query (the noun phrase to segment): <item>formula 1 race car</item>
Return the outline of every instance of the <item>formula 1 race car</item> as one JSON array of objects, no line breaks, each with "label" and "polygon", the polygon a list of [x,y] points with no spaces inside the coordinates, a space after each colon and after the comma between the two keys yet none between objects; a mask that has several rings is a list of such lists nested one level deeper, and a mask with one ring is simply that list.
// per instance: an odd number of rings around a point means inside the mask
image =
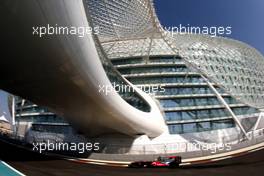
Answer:
[{"label": "formula 1 race car", "polygon": [[179,166],[181,162],[181,157],[179,156],[171,156],[167,157],[159,157],[154,161],[136,161],[129,164],[129,167],[132,168],[142,168],[161,167],[167,167],[172,168],[179,167]]}]

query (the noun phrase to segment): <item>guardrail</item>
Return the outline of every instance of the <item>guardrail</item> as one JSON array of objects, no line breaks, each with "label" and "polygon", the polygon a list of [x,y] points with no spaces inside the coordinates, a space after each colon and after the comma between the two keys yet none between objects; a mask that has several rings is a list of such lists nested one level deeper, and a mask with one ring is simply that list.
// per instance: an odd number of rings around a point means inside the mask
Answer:
[{"label": "guardrail", "polygon": [[[234,141],[230,141],[227,139],[223,138],[222,142],[216,145],[212,145],[208,148],[202,148],[196,147],[202,144],[209,145],[213,143],[206,143],[207,141],[202,142],[200,141],[193,141],[181,143],[180,144],[176,142],[175,143],[153,144],[132,145],[114,144],[100,144],[100,151],[91,153],[90,158],[94,159],[98,159],[118,161],[128,161],[140,158],[144,159],[146,157],[153,159],[160,155],[181,155],[185,159],[191,158],[208,156],[212,155],[221,154],[238,150],[259,144],[264,142],[264,129],[263,129],[248,133],[248,138],[251,140],[247,140],[246,138],[239,135],[232,136],[238,140]],[[43,134],[39,133],[41,134],[36,135],[34,140],[30,142],[45,142],[49,141],[50,143],[67,142],[71,141],[70,137],[66,142],[64,134]],[[7,137],[26,142],[25,138],[17,136],[13,136],[5,135]],[[87,139],[80,137],[73,136],[75,141],[83,142],[88,141]],[[185,147],[189,145],[189,148]],[[229,147],[225,146],[229,145]]]},{"label": "guardrail", "polygon": [[[264,129],[261,129],[254,132],[248,133],[249,141],[245,137],[233,136],[238,138],[237,140],[232,142],[227,140],[223,139],[223,142],[219,144],[219,146],[224,145],[230,145],[230,148],[216,148],[214,151],[214,148],[204,149],[197,148],[193,150],[189,150],[185,148],[181,150],[176,150],[179,148],[172,148],[178,143],[157,144],[135,145],[131,146],[117,145],[105,145],[99,153],[94,153],[88,158],[93,159],[103,160],[122,161],[130,161],[142,159],[142,160],[147,159],[155,159],[157,156],[162,155],[166,156],[167,155],[180,155],[185,159],[192,158],[196,158],[214,155],[229,153],[234,151],[238,152],[240,150],[254,146],[264,143]],[[181,143],[183,145],[187,145],[191,142]]]}]

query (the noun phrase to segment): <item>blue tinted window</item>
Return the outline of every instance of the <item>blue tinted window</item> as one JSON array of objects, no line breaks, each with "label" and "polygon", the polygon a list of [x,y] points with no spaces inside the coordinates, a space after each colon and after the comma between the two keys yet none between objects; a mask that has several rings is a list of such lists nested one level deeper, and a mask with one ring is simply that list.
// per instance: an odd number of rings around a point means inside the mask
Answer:
[{"label": "blue tinted window", "polygon": [[183,131],[186,133],[190,133],[197,132],[197,124],[195,123],[191,123],[187,124],[183,124]]}]

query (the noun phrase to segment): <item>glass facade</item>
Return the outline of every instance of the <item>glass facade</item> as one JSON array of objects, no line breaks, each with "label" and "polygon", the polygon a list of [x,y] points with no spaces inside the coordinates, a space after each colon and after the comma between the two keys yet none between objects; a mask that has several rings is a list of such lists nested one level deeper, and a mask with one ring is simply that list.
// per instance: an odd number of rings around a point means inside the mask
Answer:
[{"label": "glass facade", "polygon": [[181,59],[180,57],[166,56],[168,57],[162,56],[158,57],[151,57],[147,59],[143,59],[142,57],[126,58],[116,58],[111,60],[112,64],[117,66],[118,65],[135,64],[150,63],[180,63]]},{"label": "glass facade", "polygon": [[[62,134],[66,135],[70,133],[73,129],[65,119],[51,112],[45,107],[39,106],[29,101],[23,99],[19,97],[15,97],[15,116],[16,124],[17,126],[21,126],[20,128],[24,130],[26,130],[24,134],[22,132],[21,135],[28,135],[30,136],[34,134],[34,132],[52,133],[52,135],[58,134]],[[41,136],[37,135],[36,138],[40,137]]]},{"label": "glass facade", "polygon": [[[135,58],[114,59],[113,63],[117,70],[127,78],[130,82],[136,86],[142,85],[146,86],[143,90],[147,93],[151,93],[158,101],[160,106],[164,112],[164,118],[171,134],[177,134],[194,133],[222,129],[235,127],[235,123],[231,116],[219,100],[215,94],[202,77],[188,69],[180,57],[169,57],[165,57]],[[32,123],[32,129],[36,131],[43,132],[65,133],[70,130],[69,125],[64,119],[50,112],[47,108],[38,106],[28,101],[23,101],[19,98],[16,98],[16,116],[18,121]],[[260,112],[256,109],[252,108],[242,104],[215,84],[213,84],[216,89],[223,97],[227,104],[232,105],[231,108],[235,115],[241,116],[253,115]],[[134,107],[146,112],[150,111],[150,107],[134,92],[130,91],[118,91],[124,100]],[[109,78],[111,82],[116,84],[127,85],[118,75],[119,73],[115,71],[108,62],[104,66]],[[159,85],[157,89],[151,89],[151,85]],[[171,64],[152,64],[162,62]],[[135,66],[130,64],[141,64]]]},{"label": "glass facade", "polygon": [[213,121],[194,123],[189,123],[168,125],[170,133],[175,134],[192,133],[194,133],[208,131],[222,129],[235,127],[235,124],[232,119],[227,119],[229,120],[223,120]]},{"label": "glass facade", "polygon": [[[97,49],[98,54],[105,71],[109,79],[116,91],[127,103],[136,108],[142,111],[149,112],[150,112],[150,107],[146,101],[137,94],[137,92],[133,91],[123,91],[117,90],[121,87],[125,86],[129,86],[119,73],[114,67],[111,62],[107,59],[107,57],[99,44],[98,38],[94,37],[95,42]],[[115,86],[115,85],[119,85],[120,86]]]},{"label": "glass facade", "polygon": [[45,107],[38,106],[29,101],[25,100],[20,99],[22,98],[16,97],[15,98],[16,104],[15,108],[16,120],[18,123],[23,122],[37,123],[50,124],[68,124],[68,123],[64,118],[60,117],[55,114],[51,112]]},{"label": "glass facade", "polygon": [[199,106],[214,105],[220,105],[220,103],[216,97],[215,98],[211,98],[211,97],[209,98],[192,98],[176,99],[160,100],[160,104],[165,108],[178,107],[195,106]]},{"label": "glass facade", "polygon": [[127,79],[134,84],[154,84],[171,83],[202,83],[205,81],[199,76],[193,76],[179,75],[177,76],[173,75],[165,76],[162,75],[158,76],[152,77],[147,76],[143,78],[140,75],[140,78],[136,77],[130,78]]},{"label": "glass facade", "polygon": [[231,115],[223,108],[219,108],[221,109],[213,109],[195,110],[178,111],[176,112],[165,112],[165,117],[166,121],[177,121],[188,120],[205,119],[210,119],[222,117],[227,117]]},{"label": "glass facade", "polygon": [[182,61],[181,57],[175,56],[152,56],[154,57],[150,57],[149,60],[151,63],[170,63],[170,62],[174,63],[178,63]]},{"label": "glass facade", "polygon": [[231,108],[233,112],[237,115],[243,115],[250,114],[259,113],[259,110],[255,109],[256,108],[244,107],[234,107],[236,108]]},{"label": "glass facade", "polygon": [[58,116],[54,114],[55,115],[35,115],[29,114],[31,115],[23,116],[17,116],[17,121],[19,120],[21,122],[25,122],[40,123],[57,124],[67,124],[67,122],[64,118],[58,117]]},{"label": "glass facade", "polygon": [[[122,59],[119,57],[118,62],[114,58],[113,63],[120,72],[122,74],[132,83],[136,85],[143,85],[147,86],[156,85],[162,85],[163,89],[159,88],[154,91],[151,89],[144,89],[147,93],[151,93],[158,100],[160,105],[164,112],[164,118],[169,128],[170,134],[177,134],[192,133],[215,130],[235,127],[235,123],[230,114],[218,99],[214,92],[200,75],[191,71],[180,57],[166,56],[154,56],[156,57],[142,58],[131,58],[131,62],[129,58]],[[227,104],[232,105],[232,109],[236,115],[250,115],[258,112],[259,110],[243,105],[232,97],[221,88],[216,85],[213,85],[216,89],[223,97]],[[168,64],[152,64],[154,63],[170,63]],[[141,65],[133,65],[129,66],[129,64],[134,64],[136,63]]]},{"label": "glass facade", "polygon": [[153,67],[143,67],[127,68],[119,69],[120,73],[123,74],[134,74],[151,73],[156,73],[173,72],[186,72],[190,71],[186,66],[178,65],[180,66],[176,65],[178,66],[169,66],[157,67],[151,68]]},{"label": "glass facade", "polygon": [[166,88],[165,86],[165,91],[163,92],[157,92],[157,95],[181,95],[198,94],[211,94],[214,92],[208,87],[206,87],[203,85],[199,87],[168,87]]},{"label": "glass facade", "polygon": [[[37,106],[33,104],[29,105],[25,105],[21,107],[23,111],[23,113],[35,113],[33,112],[37,113],[41,113],[50,112],[48,109],[48,108]],[[21,109],[16,109],[16,113],[20,113]]]},{"label": "glass facade", "polygon": [[143,63],[143,59],[141,58],[129,58],[127,59],[118,59],[112,60],[112,63],[115,65],[121,65],[132,64],[136,64]]},{"label": "glass facade", "polygon": [[42,125],[38,124],[33,124],[32,126],[32,130],[39,132],[45,132],[59,134],[69,134],[71,129],[71,128],[68,127],[70,126],[54,125],[46,125],[40,124]]}]

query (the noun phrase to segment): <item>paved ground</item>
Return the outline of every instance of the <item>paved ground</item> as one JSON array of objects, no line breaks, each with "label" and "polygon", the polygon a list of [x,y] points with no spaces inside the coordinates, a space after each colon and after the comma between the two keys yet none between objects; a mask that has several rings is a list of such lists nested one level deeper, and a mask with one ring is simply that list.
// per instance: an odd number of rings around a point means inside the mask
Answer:
[{"label": "paved ground", "polygon": [[24,149],[18,149],[14,150],[12,147],[4,145],[0,143],[1,148],[0,153],[0,158],[2,159],[23,173],[29,176],[89,176],[149,176],[173,176],[177,175],[184,176],[230,176],[262,176],[264,171],[264,150],[253,153],[243,156],[213,164],[204,166],[200,166],[184,167],[176,169],[158,168],[137,169],[127,168],[122,168],[102,166],[85,164],[75,163],[70,161],[60,160],[53,158],[39,156],[23,150]]},{"label": "paved ground", "polygon": [[203,176],[211,175],[214,176],[244,176],[262,176],[264,169],[264,160],[262,159],[264,155],[264,151],[261,151],[250,156],[246,156],[226,162],[218,164],[207,166],[186,167],[177,169],[158,168],[146,169],[138,169],[124,168],[110,167],[94,165],[80,164],[67,161],[59,160],[33,161],[28,161],[24,162],[20,161],[10,162],[8,163],[10,164],[27,175],[45,176],[49,175],[54,176],[58,176],[62,175],[67,176],[112,176],[125,176],[162,176],[160,175],[173,176],[177,175],[184,176],[194,176],[192,175]]}]

